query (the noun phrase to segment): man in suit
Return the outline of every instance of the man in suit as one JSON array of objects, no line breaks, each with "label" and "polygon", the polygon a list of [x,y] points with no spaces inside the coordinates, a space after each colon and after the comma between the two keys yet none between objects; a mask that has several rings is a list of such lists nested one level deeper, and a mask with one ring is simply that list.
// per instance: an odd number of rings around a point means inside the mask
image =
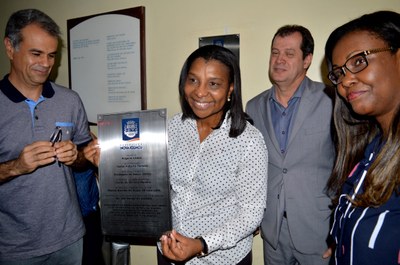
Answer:
[{"label": "man in suit", "polygon": [[269,265],[298,264],[303,265],[328,264],[330,254],[327,243],[327,238],[329,233],[330,209],[330,198],[326,195],[325,186],[332,169],[335,154],[331,134],[332,99],[326,92],[325,86],[321,83],[310,80],[306,75],[308,69],[312,61],[314,45],[314,41],[308,29],[298,25],[288,25],[279,29],[274,36],[271,47],[271,56],[269,62],[269,76],[273,84],[272,88],[261,93],[248,102],[246,110],[253,120],[255,126],[263,133],[269,154],[267,206],[261,226],[261,235],[263,239],[264,251],[264,262]]}]

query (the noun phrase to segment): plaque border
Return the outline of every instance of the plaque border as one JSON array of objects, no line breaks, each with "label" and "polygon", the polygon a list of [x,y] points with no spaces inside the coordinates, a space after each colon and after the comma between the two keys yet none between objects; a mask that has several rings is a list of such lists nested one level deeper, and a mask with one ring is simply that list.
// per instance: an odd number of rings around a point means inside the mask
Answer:
[{"label": "plaque border", "polygon": [[[126,117],[130,117],[134,116],[140,118],[143,113],[150,112],[157,112],[161,115],[165,117],[165,142],[166,146],[165,151],[166,151],[165,156],[167,164],[166,173],[167,177],[166,181],[168,186],[166,190],[166,196],[168,201],[168,217],[164,220],[168,221],[166,225],[170,228],[166,230],[172,229],[172,214],[170,182],[169,170],[168,163],[169,163],[168,156],[168,126],[167,111],[164,107],[163,109],[157,109],[137,111],[123,112],[112,113],[98,114],[98,122],[99,134],[101,134],[100,126],[104,116],[109,116],[114,115],[119,116],[122,120],[124,116]],[[138,233],[138,235],[133,235],[125,236],[105,233],[102,225],[103,234],[107,242],[122,242],[127,243],[131,245],[140,245],[153,246],[157,245],[157,243],[161,234],[156,236],[149,236]],[[99,167],[100,187],[100,193],[102,188],[101,175],[102,172]],[[102,219],[104,217],[102,213],[101,215]],[[100,135],[98,135],[100,140]],[[101,199],[101,193],[100,196]]]}]

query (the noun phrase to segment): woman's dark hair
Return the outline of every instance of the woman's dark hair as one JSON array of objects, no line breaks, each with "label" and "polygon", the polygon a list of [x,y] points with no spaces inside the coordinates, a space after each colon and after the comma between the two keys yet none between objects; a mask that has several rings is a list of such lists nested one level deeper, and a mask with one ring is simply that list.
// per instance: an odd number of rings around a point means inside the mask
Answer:
[{"label": "woman's dark hair", "polygon": [[27,26],[31,24],[37,24],[50,35],[60,40],[61,31],[56,23],[47,15],[41,11],[36,9],[24,9],[16,12],[11,15],[7,23],[5,31],[5,38],[9,38],[13,47],[18,49],[19,45],[22,40],[21,30]]},{"label": "woman's dark hair", "polygon": [[325,54],[329,69],[332,70],[332,53],[334,48],[339,41],[346,35],[354,32],[365,31],[381,39],[387,43],[387,47],[393,47],[392,53],[396,52],[400,45],[400,24],[399,17],[400,19],[400,14],[392,11],[378,11],[373,13],[364,15],[345,24],[339,27],[332,32],[329,37],[326,44],[325,49]]},{"label": "woman's dark hair", "polygon": [[239,65],[237,57],[228,49],[217,45],[206,45],[195,50],[186,60],[181,70],[179,82],[179,93],[181,106],[183,114],[182,118],[183,120],[187,118],[197,119],[197,118],[186,99],[184,91],[187,78],[191,67],[194,61],[199,58],[202,58],[207,61],[215,60],[223,64],[228,68],[229,76],[229,84],[233,84],[233,90],[230,96],[231,100],[226,102],[223,110],[223,114],[219,123],[214,129],[218,129],[221,125],[227,112],[230,111],[229,116],[231,119],[231,126],[229,134],[230,137],[237,137],[244,131],[248,117],[243,110],[241,91],[241,78]]},{"label": "woman's dark hair", "polygon": [[[379,134],[381,129],[374,117],[357,115],[352,109],[350,105],[336,91],[336,97],[334,111],[334,120],[337,136],[337,155],[332,174],[328,182],[328,189],[335,197],[337,202],[342,186],[353,169],[359,161],[363,158],[365,149],[372,139]],[[399,109],[394,117],[383,147],[381,151],[369,169],[364,182],[363,193],[356,196],[353,203],[358,206],[378,206],[386,202],[394,192],[398,192],[400,181],[400,129],[399,125],[400,115]],[[325,53],[328,69],[332,71],[332,57],[333,51],[339,41],[344,37],[356,32],[366,32],[384,41],[388,47],[392,47],[392,54],[397,53],[400,43],[400,14],[390,11],[379,11],[373,13],[364,15],[345,24],[337,28],[330,34],[325,47]]]}]

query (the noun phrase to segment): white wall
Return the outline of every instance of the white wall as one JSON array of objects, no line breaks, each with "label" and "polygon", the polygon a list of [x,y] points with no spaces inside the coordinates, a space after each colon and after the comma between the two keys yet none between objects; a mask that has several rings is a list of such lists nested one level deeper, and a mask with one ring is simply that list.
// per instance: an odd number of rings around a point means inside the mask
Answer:
[{"label": "white wall", "polygon": [[[62,30],[65,44],[67,40],[66,20],[73,18],[138,6],[145,6],[146,12],[147,103],[148,109],[159,108],[167,108],[170,116],[179,111],[177,83],[180,70],[185,59],[198,45],[198,37],[240,33],[240,58],[244,103],[257,94],[271,86],[267,73],[270,43],[273,35],[278,28],[285,24],[300,24],[308,28],[313,34],[315,41],[314,61],[309,70],[309,75],[312,79],[321,81],[325,79],[320,72],[323,67],[323,51],[326,39],[334,28],[362,14],[384,9],[400,12],[400,0],[302,0],[282,0],[278,1],[266,0],[204,0],[200,1],[186,0],[72,0],[66,1],[56,0],[1,0],[0,19],[0,28],[3,32],[10,13],[23,8],[37,8],[47,13],[58,23]],[[131,265],[139,265],[156,264],[155,247],[133,246],[131,250],[132,257]],[[56,82],[68,87],[68,63],[67,48],[64,48]],[[257,235],[254,246],[254,265],[262,264],[262,242]],[[9,64],[3,47],[0,56],[0,75],[2,76],[8,72]]]}]

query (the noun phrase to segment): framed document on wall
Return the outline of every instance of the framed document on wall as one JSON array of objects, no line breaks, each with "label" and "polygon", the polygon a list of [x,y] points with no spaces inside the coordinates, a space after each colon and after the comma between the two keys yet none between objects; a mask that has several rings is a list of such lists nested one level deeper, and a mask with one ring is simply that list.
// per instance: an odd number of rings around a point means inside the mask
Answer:
[{"label": "framed document on wall", "polygon": [[139,7],[131,8],[77,18],[67,20],[68,37],[69,73],[69,87],[78,92],[83,102],[90,122],[96,122],[98,113],[110,113],[142,110],[146,109],[145,34],[145,7]]}]

